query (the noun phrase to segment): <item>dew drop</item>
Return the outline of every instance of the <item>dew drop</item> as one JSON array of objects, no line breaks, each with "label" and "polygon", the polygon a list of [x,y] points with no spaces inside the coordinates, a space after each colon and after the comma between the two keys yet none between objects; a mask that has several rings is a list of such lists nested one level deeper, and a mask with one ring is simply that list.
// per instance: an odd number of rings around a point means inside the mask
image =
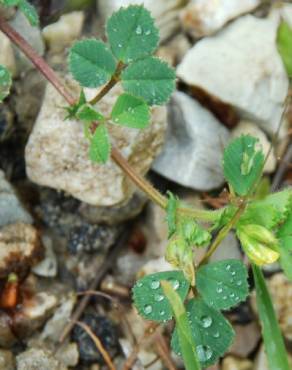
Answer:
[{"label": "dew drop", "polygon": [[230,293],[230,298],[232,298],[236,295],[234,293]]},{"label": "dew drop", "polygon": [[150,305],[146,305],[144,308],[144,312],[147,316],[148,315],[152,313],[152,306]]},{"label": "dew drop", "polygon": [[164,300],[164,296],[159,294],[157,294],[154,296],[154,300],[157,302],[160,302]]},{"label": "dew drop", "polygon": [[151,34],[151,30],[146,30],[145,33],[146,37],[147,36]]},{"label": "dew drop", "polygon": [[237,283],[237,286],[241,286],[242,285],[242,281],[240,279]]},{"label": "dew drop", "polygon": [[122,44],[120,42],[118,45],[119,48],[122,48]]},{"label": "dew drop", "polygon": [[219,293],[222,293],[223,290],[222,287],[217,287],[216,291]]},{"label": "dew drop", "polygon": [[236,272],[234,271],[232,271],[231,274],[233,276],[235,276]]},{"label": "dew drop", "polygon": [[199,360],[202,362],[204,362],[208,360],[212,357],[212,351],[209,346],[205,345],[198,345],[196,348]]},{"label": "dew drop", "polygon": [[178,280],[174,280],[172,283],[174,291],[175,290],[177,290],[179,288],[180,284]]},{"label": "dew drop", "polygon": [[205,328],[207,328],[211,326],[212,324],[212,318],[209,316],[202,316],[200,321],[201,321],[202,326]]},{"label": "dew drop", "polygon": [[138,286],[139,288],[143,286],[143,283],[141,282],[137,282],[136,286],[137,284],[137,288]]},{"label": "dew drop", "polygon": [[226,267],[226,270],[229,271],[231,267],[232,266],[228,264]]},{"label": "dew drop", "polygon": [[223,296],[223,300],[226,300],[227,298],[227,296]]},{"label": "dew drop", "polygon": [[142,28],[139,24],[136,29],[136,33],[137,35],[141,35],[142,33]]},{"label": "dew drop", "polygon": [[161,310],[160,313],[161,316],[164,316],[165,315],[165,311],[163,310]]},{"label": "dew drop", "polygon": [[219,338],[220,337],[220,333],[219,332],[215,332],[213,335],[214,338]]},{"label": "dew drop", "polygon": [[153,280],[151,283],[151,289],[158,289],[160,286],[160,282],[157,280]]}]

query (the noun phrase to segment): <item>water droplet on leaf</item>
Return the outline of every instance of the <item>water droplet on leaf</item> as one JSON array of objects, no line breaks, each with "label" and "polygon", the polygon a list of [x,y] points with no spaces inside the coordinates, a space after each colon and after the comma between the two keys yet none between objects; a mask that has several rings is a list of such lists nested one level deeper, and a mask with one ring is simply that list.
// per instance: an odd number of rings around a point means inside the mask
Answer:
[{"label": "water droplet on leaf", "polygon": [[201,319],[201,323],[204,328],[207,328],[211,326],[212,324],[212,318],[209,316],[202,316]]},{"label": "water droplet on leaf", "polygon": [[154,289],[158,289],[160,286],[160,282],[157,280],[153,280],[151,283],[151,288]]},{"label": "water droplet on leaf", "polygon": [[212,351],[209,346],[205,345],[198,345],[196,348],[199,360],[199,361],[204,362],[208,360],[212,357]]},{"label": "water droplet on leaf", "polygon": [[144,308],[144,312],[147,316],[148,315],[152,313],[152,306],[150,305],[146,305]]},{"label": "water droplet on leaf", "polygon": [[139,24],[136,29],[136,33],[137,35],[141,35],[142,33],[142,28]]}]

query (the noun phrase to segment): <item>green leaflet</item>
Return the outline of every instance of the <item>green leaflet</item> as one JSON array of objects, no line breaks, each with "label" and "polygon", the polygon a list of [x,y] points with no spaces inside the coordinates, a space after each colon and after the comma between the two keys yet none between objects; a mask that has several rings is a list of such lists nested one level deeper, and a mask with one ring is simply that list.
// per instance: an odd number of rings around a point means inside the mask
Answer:
[{"label": "green leaflet", "polygon": [[166,209],[166,219],[168,227],[168,238],[172,238],[170,237],[175,234],[176,230],[177,215],[176,214],[178,206],[179,201],[177,197],[169,191],[167,192],[168,198],[169,196],[168,201]]},{"label": "green leaflet", "polygon": [[107,128],[105,124],[100,124],[96,129],[91,139],[90,145],[89,154],[90,159],[94,162],[101,163],[106,163],[109,157],[111,149],[111,145],[110,142]]},{"label": "green leaflet", "polygon": [[111,115],[111,117],[114,123],[117,124],[133,128],[137,128],[140,129],[145,128],[149,125],[150,119],[150,111],[148,105],[141,99],[128,94],[123,94],[117,99],[116,103],[113,108]]},{"label": "green leaflet", "polygon": [[255,283],[257,304],[264,342],[265,347],[265,351],[267,355],[269,367],[272,370],[276,369],[279,370],[288,370],[290,369],[283,339],[277,320],[270,295],[266,285],[264,277],[260,268],[255,265],[252,265],[254,279]]},{"label": "green leaflet", "polygon": [[1,0],[0,3],[6,6],[18,6],[21,11],[26,17],[32,26],[38,26],[39,24],[39,18],[37,12],[35,8],[29,1],[25,0]]},{"label": "green leaflet", "polygon": [[128,66],[121,74],[122,84],[126,92],[143,99],[150,105],[161,105],[167,102],[175,86],[175,71],[158,58],[152,57],[147,57],[137,61]]},{"label": "green leaflet", "polygon": [[278,50],[281,56],[286,69],[287,73],[291,78],[292,76],[292,29],[286,22],[282,21],[278,29],[277,40],[277,44]]},{"label": "green leaflet", "polygon": [[254,201],[248,206],[238,222],[238,226],[242,225],[251,224],[258,224],[264,226],[268,229],[272,229],[285,219],[292,205],[292,189],[286,189],[279,192],[273,193],[267,196],[263,199],[258,201]]},{"label": "green leaflet", "polygon": [[1,65],[0,66],[0,102],[1,102],[6,98],[9,93],[12,82],[11,76],[10,73],[7,68]]},{"label": "green leaflet", "polygon": [[287,276],[289,280],[292,280],[292,210],[290,210],[290,212],[287,218],[283,224],[281,226],[278,231],[277,236],[279,238],[280,246],[279,253],[280,251],[280,263],[286,276]]},{"label": "green leaflet", "polygon": [[256,182],[260,177],[262,172],[264,161],[264,156],[262,151],[257,149],[258,139],[255,138],[248,135],[243,135],[232,141],[226,148],[224,152],[223,162],[224,174],[226,179],[238,195],[243,196],[247,195]]},{"label": "green leaflet", "polygon": [[154,21],[149,11],[142,6],[137,6],[133,5],[126,8],[121,8],[110,17],[107,23],[106,29],[109,42],[113,53],[118,60],[127,64],[152,54],[157,47],[159,40],[159,36],[158,31],[154,24]]},{"label": "green leaflet", "polygon": [[115,72],[116,66],[116,62],[108,47],[101,41],[93,39],[85,39],[87,40],[77,41],[70,50],[69,59],[69,67],[74,79],[78,81],[82,86],[91,88],[98,87],[108,82]]},{"label": "green leaflet", "polygon": [[89,104],[83,104],[78,110],[76,114],[76,117],[81,120],[86,121],[103,121],[104,119],[103,115],[97,111]]},{"label": "green leaflet", "polygon": [[200,370],[201,368],[198,358],[196,350],[196,345],[194,341],[194,337],[191,332],[191,328],[184,305],[179,295],[176,293],[171,284],[165,281],[161,282],[164,293],[169,301],[173,311],[175,317],[179,346],[180,346],[185,366],[187,370]]},{"label": "green leaflet", "polygon": [[161,281],[164,280],[169,282],[183,301],[185,299],[189,290],[189,284],[181,271],[169,271],[167,272],[161,272],[148,275],[137,281],[132,290],[133,292],[133,298],[136,306],[141,316],[148,320],[152,320],[160,322],[164,322],[171,319],[173,315],[171,306],[166,298],[161,285]]},{"label": "green leaflet", "polygon": [[73,105],[71,105],[67,107],[65,107],[65,109],[67,112],[68,113],[66,117],[65,116],[65,120],[69,119],[73,119],[76,118],[76,115],[78,111],[82,105],[86,104],[86,98],[83,90],[81,90],[78,102]]},{"label": "green leaflet", "polygon": [[39,18],[36,10],[34,6],[30,4],[27,0],[20,0],[19,3],[19,8],[23,13],[26,17],[32,26],[36,26],[35,27],[39,25]]},{"label": "green leaflet", "polygon": [[[187,303],[186,308],[187,314],[191,328],[192,335],[194,336],[198,358],[203,368],[207,367],[215,363],[227,350],[233,341],[234,335],[234,331],[229,323],[220,312],[210,307],[201,299],[192,299]],[[172,348],[177,354],[181,355],[182,351],[178,338],[177,327],[173,334],[171,344]]]},{"label": "green leaflet", "polygon": [[188,244],[189,246],[202,247],[206,246],[211,240],[211,234],[203,228],[195,221],[191,218],[183,217],[185,218],[181,218],[179,223],[180,231],[182,235]]},{"label": "green leaflet", "polygon": [[196,275],[197,289],[207,304],[212,307],[218,310],[224,309],[225,310],[237,305],[246,299],[248,294],[247,270],[245,266],[240,260],[230,259],[211,263],[210,263],[199,268]]}]

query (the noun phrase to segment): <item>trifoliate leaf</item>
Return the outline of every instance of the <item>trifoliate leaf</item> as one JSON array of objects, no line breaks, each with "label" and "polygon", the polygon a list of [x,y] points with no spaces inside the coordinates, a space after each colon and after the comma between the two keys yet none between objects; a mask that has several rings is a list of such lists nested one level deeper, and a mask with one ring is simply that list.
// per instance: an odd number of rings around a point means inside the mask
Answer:
[{"label": "trifoliate leaf", "polygon": [[192,335],[190,323],[186,312],[185,307],[180,297],[173,288],[170,283],[163,281],[161,283],[164,292],[172,308],[175,317],[177,334],[178,338],[178,342],[182,352],[182,356],[184,360],[184,364],[187,370],[200,370],[201,368],[198,357],[196,349],[196,345],[194,341],[194,336]]},{"label": "trifoliate leaf", "polygon": [[78,110],[76,114],[76,117],[81,120],[86,121],[91,121],[89,122],[98,121],[103,121],[104,119],[103,115],[97,111],[89,104],[83,104]]},{"label": "trifoliate leaf", "polygon": [[37,26],[39,25],[39,17],[35,7],[26,0],[20,0],[19,3],[19,8],[21,12],[25,15],[31,25],[36,27]]},{"label": "trifoliate leaf", "polygon": [[175,87],[175,74],[173,69],[159,59],[154,57],[148,57],[138,61],[130,65],[121,74],[123,88],[129,93],[135,96],[142,98],[150,105],[161,105],[168,101],[169,98]]},{"label": "trifoliate leaf", "polygon": [[92,137],[90,145],[89,155],[90,159],[94,162],[101,163],[106,163],[109,157],[111,149],[110,141],[107,128],[105,124],[100,124],[96,129]]},{"label": "trifoliate leaf", "polygon": [[175,290],[183,301],[186,297],[189,290],[189,284],[181,271],[169,271],[167,272],[161,272],[145,276],[137,281],[133,288],[133,296],[135,305],[141,316],[148,320],[152,320],[160,322],[163,322],[171,319],[173,315],[171,306],[165,295],[161,286],[161,281],[164,280],[170,282]]},{"label": "trifoliate leaf", "polygon": [[280,263],[286,276],[287,276],[289,280],[292,280],[292,210],[290,210],[290,212],[284,223],[281,226],[278,231],[277,236],[279,238],[280,248],[279,247],[280,255]]},{"label": "trifoliate leaf", "polygon": [[223,161],[224,173],[226,179],[238,195],[244,196],[248,194],[252,187],[260,177],[262,172],[264,161],[264,156],[262,151],[257,148],[258,140],[255,138],[248,135],[243,135],[231,142],[226,148],[224,152],[224,157]]},{"label": "trifoliate leaf", "polygon": [[84,87],[94,88],[102,85],[109,81],[115,71],[116,63],[112,54],[107,46],[101,41],[93,39],[85,39],[87,40],[77,41],[70,50],[69,59],[69,64],[70,70],[75,80],[76,80]]},{"label": "trifoliate leaf", "polygon": [[73,119],[76,118],[77,111],[78,111],[80,107],[84,105],[86,102],[86,98],[83,90],[81,90],[80,96],[78,102],[77,102],[73,105],[71,105],[67,107],[65,107],[65,109],[67,112],[68,113],[66,117],[65,116],[65,120],[69,119]]},{"label": "trifoliate leaf", "polygon": [[11,76],[10,73],[7,68],[1,65],[0,66],[0,102],[2,102],[6,97],[9,93],[12,82]]},{"label": "trifoliate leaf", "polygon": [[[227,351],[233,340],[234,336],[234,332],[230,324],[220,312],[210,307],[201,299],[192,299],[186,304],[187,315],[190,323],[192,335],[194,336],[198,358],[203,368],[207,367],[213,364]],[[172,349],[180,356],[182,351],[178,339],[177,327],[174,331],[171,343]]]},{"label": "trifoliate leaf", "polygon": [[173,236],[176,231],[177,211],[179,201],[177,197],[169,191],[168,192],[168,201],[166,209],[166,219],[168,227],[168,238],[171,238],[172,234]]},{"label": "trifoliate leaf", "polygon": [[219,310],[222,309],[228,309],[239,304],[241,302],[245,300],[248,294],[247,271],[246,267],[240,260],[230,259],[207,264],[200,267],[196,274],[197,288],[199,292],[207,304]]},{"label": "trifoliate leaf", "polygon": [[127,63],[137,60],[152,54],[157,47],[159,40],[158,31],[154,24],[154,21],[149,11],[142,6],[130,6],[126,8],[122,8],[113,14],[109,19],[106,26],[108,39],[113,53],[118,60]]},{"label": "trifoliate leaf", "polygon": [[141,99],[128,94],[122,94],[118,99],[115,105],[112,110],[111,117],[114,123],[128,127],[141,129],[147,127],[150,121],[150,111],[148,105]]},{"label": "trifoliate leaf", "polygon": [[291,78],[292,76],[292,29],[286,22],[282,21],[278,29],[277,40],[277,44],[278,50],[281,56],[286,69],[287,73]]}]

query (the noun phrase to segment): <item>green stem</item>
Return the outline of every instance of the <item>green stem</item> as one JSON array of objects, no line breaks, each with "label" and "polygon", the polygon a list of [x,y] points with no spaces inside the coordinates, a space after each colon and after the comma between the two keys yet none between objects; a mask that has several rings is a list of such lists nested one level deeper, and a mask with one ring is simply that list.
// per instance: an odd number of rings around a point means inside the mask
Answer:
[{"label": "green stem", "polygon": [[271,297],[268,290],[262,271],[258,266],[252,264],[252,267],[255,284],[257,304],[259,316],[262,328],[262,333],[265,347],[265,351],[267,355],[269,367],[272,370],[289,370],[290,368],[284,342],[274,309]]},{"label": "green stem", "polygon": [[210,257],[216,250],[221,243],[225,238],[227,235],[235,225],[241,216],[245,209],[247,205],[244,201],[239,207],[232,218],[220,231],[212,243],[208,251],[200,262],[199,265],[200,266],[206,263]]}]

